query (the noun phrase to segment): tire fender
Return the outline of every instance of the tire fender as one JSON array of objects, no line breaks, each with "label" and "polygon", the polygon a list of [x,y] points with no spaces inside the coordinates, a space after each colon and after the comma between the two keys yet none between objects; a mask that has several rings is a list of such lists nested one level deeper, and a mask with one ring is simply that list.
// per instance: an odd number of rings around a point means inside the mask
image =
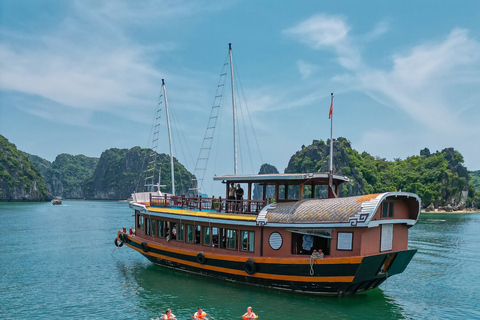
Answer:
[{"label": "tire fender", "polygon": [[253,258],[249,258],[245,263],[244,265],[244,269],[247,274],[252,275],[256,273],[256,265]]},{"label": "tire fender", "polygon": [[201,264],[205,264],[206,263],[206,259],[203,253],[204,252],[201,252],[197,254],[196,258],[197,262]]},{"label": "tire fender", "polygon": [[118,242],[117,238],[115,238],[114,243],[116,247],[122,247],[123,245],[123,241]]}]

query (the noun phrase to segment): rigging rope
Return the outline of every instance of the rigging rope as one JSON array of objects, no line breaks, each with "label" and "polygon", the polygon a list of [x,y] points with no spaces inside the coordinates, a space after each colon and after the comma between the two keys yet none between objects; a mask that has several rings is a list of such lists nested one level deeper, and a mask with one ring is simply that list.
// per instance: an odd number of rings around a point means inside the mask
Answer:
[{"label": "rigging rope", "polygon": [[259,146],[257,136],[255,130],[255,128],[252,121],[250,112],[248,106],[247,99],[246,99],[241,80],[240,75],[237,68],[236,67],[235,61],[234,60],[235,71],[237,75],[238,81],[243,98],[245,102],[245,106],[249,120],[252,131],[256,144],[259,155],[261,161],[261,165],[264,164],[263,158],[261,152],[261,150]]}]

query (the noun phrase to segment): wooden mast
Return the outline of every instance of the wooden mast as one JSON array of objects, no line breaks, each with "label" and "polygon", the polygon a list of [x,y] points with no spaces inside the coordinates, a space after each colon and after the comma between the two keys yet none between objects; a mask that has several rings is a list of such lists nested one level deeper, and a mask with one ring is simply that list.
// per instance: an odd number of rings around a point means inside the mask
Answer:
[{"label": "wooden mast", "polygon": [[170,154],[171,166],[171,170],[172,190],[172,194],[175,195],[175,191],[174,172],[174,168],[173,151],[172,147],[171,130],[169,117],[168,106],[166,90],[164,79],[162,79],[162,87],[164,95],[166,112],[167,122],[169,140]]}]

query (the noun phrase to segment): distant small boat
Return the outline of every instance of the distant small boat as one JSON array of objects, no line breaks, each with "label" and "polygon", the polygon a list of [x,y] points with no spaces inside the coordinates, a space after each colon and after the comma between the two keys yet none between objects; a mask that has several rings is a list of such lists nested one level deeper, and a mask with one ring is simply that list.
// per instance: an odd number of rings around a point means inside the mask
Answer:
[{"label": "distant small boat", "polygon": [[62,201],[57,199],[53,200],[52,201],[52,205],[62,205]]}]

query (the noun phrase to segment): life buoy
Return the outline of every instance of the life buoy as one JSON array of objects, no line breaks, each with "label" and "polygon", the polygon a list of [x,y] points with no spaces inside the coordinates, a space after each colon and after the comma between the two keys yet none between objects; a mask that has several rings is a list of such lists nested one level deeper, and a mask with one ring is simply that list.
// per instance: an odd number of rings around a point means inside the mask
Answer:
[{"label": "life buoy", "polygon": [[120,243],[118,242],[117,238],[115,238],[114,243],[116,247],[122,247],[123,246],[123,242],[121,240]]},{"label": "life buoy", "polygon": [[203,264],[205,264],[206,260],[206,259],[203,253],[201,252],[197,254],[196,258],[198,263]]},{"label": "life buoy", "polygon": [[150,248],[148,246],[146,242],[142,242],[141,245],[142,249],[144,252],[148,252]]},{"label": "life buoy", "polygon": [[245,272],[250,275],[252,275],[256,273],[256,265],[253,259],[251,258],[247,260],[244,265]]}]

